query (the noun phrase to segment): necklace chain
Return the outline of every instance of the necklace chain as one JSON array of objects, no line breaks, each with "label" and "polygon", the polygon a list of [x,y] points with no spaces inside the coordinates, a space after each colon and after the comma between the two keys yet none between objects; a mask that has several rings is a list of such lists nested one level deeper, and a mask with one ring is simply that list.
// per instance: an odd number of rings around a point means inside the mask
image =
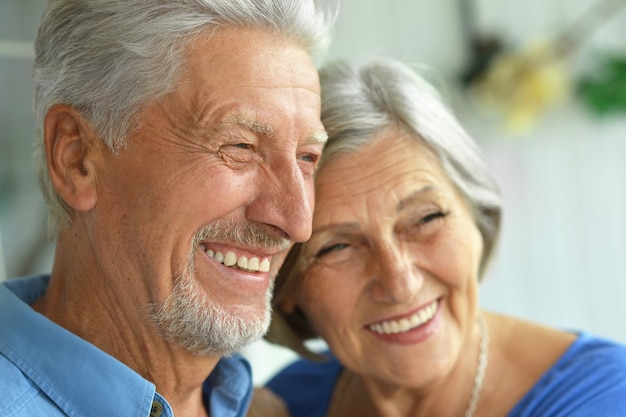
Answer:
[{"label": "necklace chain", "polygon": [[476,372],[474,379],[473,386],[469,403],[464,415],[466,417],[473,417],[480,398],[480,396],[483,386],[488,360],[489,337],[487,325],[482,315],[478,315],[478,323],[480,335],[480,340],[478,362]]}]

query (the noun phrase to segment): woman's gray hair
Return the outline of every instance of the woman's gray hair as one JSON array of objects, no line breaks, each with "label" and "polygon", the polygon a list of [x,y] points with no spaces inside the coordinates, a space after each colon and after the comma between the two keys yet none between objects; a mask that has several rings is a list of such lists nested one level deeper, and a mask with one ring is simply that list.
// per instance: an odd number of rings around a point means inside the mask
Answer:
[{"label": "woman's gray hair", "polygon": [[502,201],[498,188],[490,173],[480,150],[455,117],[433,85],[405,64],[396,61],[379,59],[359,66],[350,66],[345,63],[337,63],[320,71],[322,91],[322,121],[329,136],[320,164],[320,169],[338,154],[353,152],[374,140],[382,132],[393,126],[399,127],[423,143],[434,152],[450,180],[463,196],[471,209],[476,223],[483,239],[484,249],[481,264],[481,279],[490,260],[500,232]]},{"label": "woman's gray hair", "polygon": [[[328,139],[320,161],[319,170],[323,170],[325,165],[338,155],[355,152],[379,138],[380,134],[393,127],[400,128],[428,147],[438,159],[448,177],[464,198],[472,211],[475,222],[482,236],[484,247],[480,265],[479,280],[483,277],[494,251],[500,232],[502,202],[501,196],[478,147],[461,126],[436,89],[415,71],[405,64],[388,59],[379,59],[359,65],[340,63],[327,66],[320,71],[322,94],[322,121],[328,134]],[[313,357],[302,341],[317,336],[305,316],[296,308],[295,314],[286,315],[277,306],[270,331],[266,338],[272,342],[285,345],[308,357]],[[292,250],[278,276],[275,288],[275,301],[277,305],[294,289],[306,266],[300,254],[302,248],[299,243]]]},{"label": "woman's gray hair", "polygon": [[44,13],[35,44],[36,57],[33,74],[34,106],[37,135],[35,147],[40,182],[49,211],[49,230],[56,233],[62,223],[71,221],[70,210],[58,195],[52,186],[47,168],[43,137],[43,120],[51,106],[61,103],[68,104],[80,112],[111,151],[117,152],[124,146],[129,135],[141,125],[142,104],[170,93],[179,79],[187,43],[201,33],[210,33],[223,26],[233,26],[262,29],[276,32],[299,43],[314,58],[328,46],[332,16],[313,0],[50,0]]}]

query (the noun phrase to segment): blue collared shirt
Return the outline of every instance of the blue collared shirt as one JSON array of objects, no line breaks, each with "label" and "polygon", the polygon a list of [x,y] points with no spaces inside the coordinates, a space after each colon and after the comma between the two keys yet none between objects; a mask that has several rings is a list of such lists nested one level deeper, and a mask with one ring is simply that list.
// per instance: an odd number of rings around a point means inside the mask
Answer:
[{"label": "blue collared shirt", "polygon": [[[153,384],[116,359],[34,311],[29,305],[43,295],[48,285],[49,276],[38,276],[30,278],[15,279],[0,283],[0,417],[54,417],[58,416],[87,417],[173,417],[173,413],[167,401],[157,393]],[[250,365],[241,355],[222,358],[203,385],[204,399],[212,417],[245,417],[252,393],[252,383]]]}]

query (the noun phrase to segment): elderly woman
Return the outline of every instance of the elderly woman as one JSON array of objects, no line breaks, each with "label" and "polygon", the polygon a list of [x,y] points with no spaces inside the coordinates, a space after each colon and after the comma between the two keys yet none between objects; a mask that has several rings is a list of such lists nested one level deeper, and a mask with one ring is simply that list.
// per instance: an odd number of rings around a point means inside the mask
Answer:
[{"label": "elderly woman", "polygon": [[286,345],[306,356],[315,356],[303,341],[320,336],[331,350],[323,361],[298,360],[270,380],[267,386],[286,401],[292,417],[351,416],[626,416],[626,347],[581,332],[571,333],[480,310],[478,287],[496,247],[500,227],[501,197],[476,146],[429,84],[404,65],[388,61],[378,61],[359,67],[338,65],[322,70],[322,119],[329,135],[316,178],[316,200],[312,238],[306,243],[293,249],[275,285],[275,318],[267,339]]}]

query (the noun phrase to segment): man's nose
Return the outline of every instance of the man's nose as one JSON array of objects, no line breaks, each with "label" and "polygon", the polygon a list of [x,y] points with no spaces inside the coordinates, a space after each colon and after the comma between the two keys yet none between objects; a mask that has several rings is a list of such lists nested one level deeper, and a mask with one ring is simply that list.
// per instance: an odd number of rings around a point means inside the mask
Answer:
[{"label": "man's nose", "polygon": [[257,185],[258,189],[254,201],[248,205],[246,213],[248,219],[271,226],[281,234],[283,238],[289,239],[293,242],[304,242],[311,236],[314,195],[312,178],[305,178],[294,157],[292,162],[263,167]]}]

